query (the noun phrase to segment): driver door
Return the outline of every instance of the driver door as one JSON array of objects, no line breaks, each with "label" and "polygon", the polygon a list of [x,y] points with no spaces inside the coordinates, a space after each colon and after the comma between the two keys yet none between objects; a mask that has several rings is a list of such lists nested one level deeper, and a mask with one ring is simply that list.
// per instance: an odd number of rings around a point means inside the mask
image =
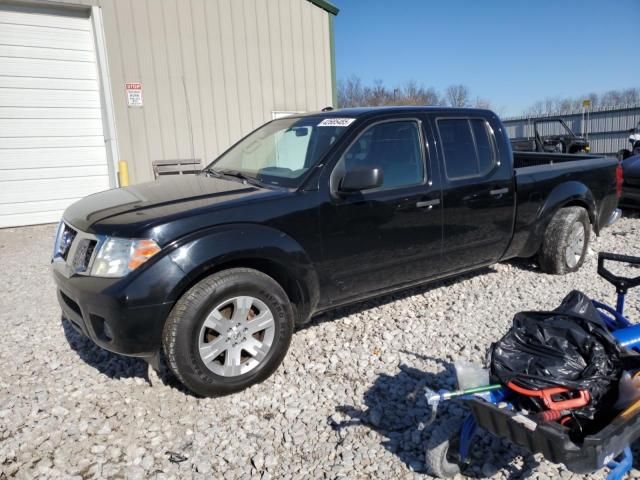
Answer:
[{"label": "driver door", "polygon": [[[427,168],[425,136],[422,119],[410,117],[376,122],[365,128],[345,151],[331,174],[331,199],[321,206],[321,224],[323,244],[323,257],[321,272],[330,288],[329,295],[333,303],[343,303],[396,287],[407,285],[436,274],[441,269],[442,223],[439,177],[436,171]],[[374,166],[382,171],[383,181],[380,187],[360,192],[344,193],[340,191],[340,181],[347,170]]]}]

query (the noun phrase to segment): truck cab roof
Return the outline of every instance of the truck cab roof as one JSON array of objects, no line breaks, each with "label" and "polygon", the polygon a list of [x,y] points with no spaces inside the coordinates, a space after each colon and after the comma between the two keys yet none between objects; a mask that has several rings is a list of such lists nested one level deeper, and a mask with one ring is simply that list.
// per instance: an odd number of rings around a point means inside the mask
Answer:
[{"label": "truck cab roof", "polygon": [[418,106],[389,106],[367,107],[354,107],[313,112],[297,115],[294,116],[320,116],[329,118],[332,117],[345,117],[358,118],[371,116],[412,112],[455,114],[495,115],[491,110],[474,108],[466,108],[435,106]]}]

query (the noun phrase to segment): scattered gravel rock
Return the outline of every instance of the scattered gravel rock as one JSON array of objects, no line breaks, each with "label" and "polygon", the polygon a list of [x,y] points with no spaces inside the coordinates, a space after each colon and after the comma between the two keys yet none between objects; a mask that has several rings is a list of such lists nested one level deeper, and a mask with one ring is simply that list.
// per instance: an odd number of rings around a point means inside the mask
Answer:
[{"label": "scattered gravel rock", "polygon": [[[592,243],[592,252],[579,272],[565,276],[544,276],[533,263],[521,260],[503,263],[458,278],[399,293],[329,313],[296,332],[283,366],[268,380],[234,396],[203,400],[190,395],[168,372],[150,373],[145,362],[103,351],[75,332],[61,317],[49,269],[49,260],[55,229],[53,225],[0,230],[0,263],[3,267],[0,300],[0,478],[228,478],[269,480],[273,478],[429,478],[424,472],[424,447],[430,436],[429,412],[421,392],[423,387],[452,388],[455,384],[453,361],[482,362],[487,347],[507,330],[514,314],[520,310],[554,308],[572,288],[612,304],[615,290],[595,273],[598,250],[640,255],[640,218],[626,216]],[[504,441],[482,433],[471,452],[472,464],[467,473],[481,478],[602,479],[605,472],[580,477]],[[627,314],[640,323],[640,289],[629,293]],[[438,421],[465,414],[460,405],[451,402]]]}]

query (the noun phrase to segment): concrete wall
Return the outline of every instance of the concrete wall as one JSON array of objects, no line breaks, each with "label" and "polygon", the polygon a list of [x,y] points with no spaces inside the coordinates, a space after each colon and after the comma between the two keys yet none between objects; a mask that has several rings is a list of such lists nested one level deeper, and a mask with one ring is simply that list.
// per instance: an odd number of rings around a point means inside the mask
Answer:
[{"label": "concrete wall", "polygon": [[[152,160],[197,158],[207,163],[248,132],[272,118],[272,111],[313,111],[332,104],[331,38],[330,13],[306,0],[57,0],[54,4],[69,3],[101,6],[115,115],[117,141],[120,159],[127,160],[132,184],[153,179]],[[142,82],[144,107],[127,107],[125,82]]]}]

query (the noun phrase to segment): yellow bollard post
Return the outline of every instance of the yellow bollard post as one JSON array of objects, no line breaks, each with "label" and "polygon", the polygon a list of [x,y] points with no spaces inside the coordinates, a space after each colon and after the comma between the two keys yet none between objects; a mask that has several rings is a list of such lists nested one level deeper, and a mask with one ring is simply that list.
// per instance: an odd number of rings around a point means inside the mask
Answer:
[{"label": "yellow bollard post", "polygon": [[127,162],[123,160],[120,160],[118,164],[119,166],[118,176],[119,182],[119,187],[125,187],[129,185],[129,181],[128,168]]}]

